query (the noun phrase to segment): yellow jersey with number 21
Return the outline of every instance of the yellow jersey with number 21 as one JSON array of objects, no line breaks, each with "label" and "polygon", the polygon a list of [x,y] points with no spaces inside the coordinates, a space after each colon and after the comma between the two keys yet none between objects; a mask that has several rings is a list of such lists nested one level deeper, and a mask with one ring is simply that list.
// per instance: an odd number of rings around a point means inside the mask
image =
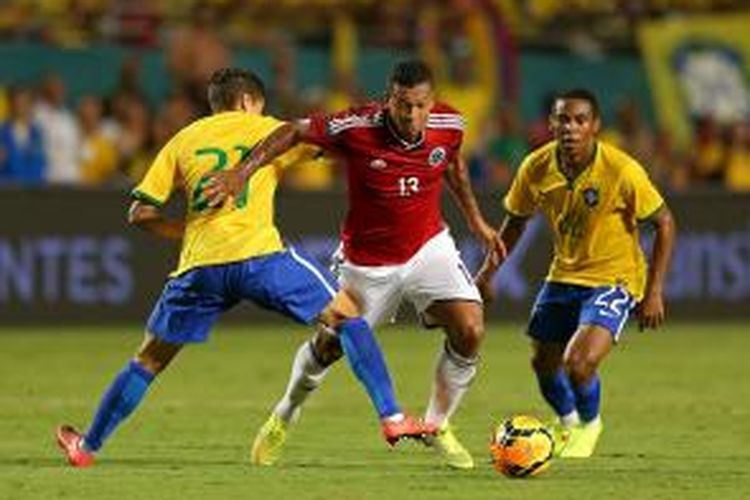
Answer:
[{"label": "yellow jersey with number 21", "polygon": [[646,264],[639,242],[638,223],[655,213],[665,202],[642,167],[632,158],[619,149],[599,141],[592,163],[570,183],[560,170],[556,153],[557,143],[553,141],[539,148],[526,157],[504,200],[506,211],[518,216],[530,216],[539,209],[548,221],[554,235],[554,257],[546,280],[550,281],[595,287],[610,285],[622,285],[639,301],[643,296],[646,279]]},{"label": "yellow jersey with number 21", "polygon": [[274,195],[284,162],[274,162],[259,169],[250,179],[244,191],[238,197],[229,199],[219,208],[209,208],[204,193],[206,175],[212,172],[233,167],[259,143],[284,123],[272,117],[252,114],[241,111],[230,111],[215,114],[198,120],[182,129],[162,148],[141,182],[133,191],[134,198],[159,206],[165,203],[178,187],[184,191],[187,205],[186,224],[178,266],[171,275],[175,276],[195,267],[233,262],[282,250],[283,244],[274,222]]}]

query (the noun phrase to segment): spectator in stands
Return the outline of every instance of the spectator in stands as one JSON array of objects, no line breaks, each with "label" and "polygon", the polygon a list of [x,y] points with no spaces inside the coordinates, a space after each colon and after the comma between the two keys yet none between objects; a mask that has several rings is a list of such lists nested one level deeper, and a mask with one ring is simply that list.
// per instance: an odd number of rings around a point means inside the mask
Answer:
[{"label": "spectator in stands", "polygon": [[652,178],[658,185],[662,186],[671,191],[684,191],[689,187],[690,179],[689,167],[684,154],[675,149],[671,135],[668,130],[662,129],[657,131],[653,140],[654,144],[652,156],[648,159],[647,163],[650,169]]},{"label": "spectator in stands", "polygon": [[33,114],[36,122],[42,130],[48,167],[46,173],[46,181],[52,184],[76,184],[80,182],[79,161],[79,155],[81,147],[80,138],[80,133],[75,116],[66,105],[66,86],[59,74],[51,73],[44,78],[41,85],[39,99],[34,106]]},{"label": "spectator in stands", "polygon": [[464,134],[463,153],[468,159],[476,155],[477,149],[481,147],[482,128],[491,117],[495,104],[495,95],[497,64],[492,47],[492,29],[482,10],[481,3],[477,0],[452,0],[439,11],[437,3],[421,11],[421,52],[423,57],[430,65],[438,78],[441,98],[450,103],[464,115],[466,122]]},{"label": "spectator in stands", "polygon": [[181,90],[185,91],[201,114],[210,114],[205,89],[210,77],[214,71],[222,67],[229,67],[231,60],[231,52],[227,44],[218,34],[222,31],[217,25],[216,7],[208,2],[199,0],[192,6],[190,24],[176,30],[168,43],[167,52],[167,63],[172,76]]},{"label": "spectator in stands", "polygon": [[[170,94],[170,95],[162,105],[161,114],[163,114],[170,131],[170,136],[172,135],[199,117],[198,113],[188,95],[182,92],[177,91]],[[158,144],[159,148],[165,144]]]},{"label": "spectator in stands", "polygon": [[622,149],[639,161],[645,164],[649,164],[649,159],[653,156],[654,146],[654,135],[649,124],[643,119],[637,102],[632,97],[628,97],[618,103],[615,114],[615,127],[603,134],[603,139]]},{"label": "spectator in stands", "polygon": [[[140,129],[139,121],[132,117],[127,118],[126,122],[131,123],[129,135],[133,138],[140,137],[140,145],[129,155],[123,172],[129,184],[139,183],[158,152],[176,132],[198,117],[197,112],[188,96],[178,90],[169,96],[160,110],[148,123],[143,124],[144,129]],[[145,111],[145,107],[140,108]]]},{"label": "spectator in stands", "polygon": [[527,140],[530,150],[535,149],[547,143],[553,139],[552,133],[549,126],[549,110],[552,109],[555,98],[554,93],[549,93],[543,97],[540,103],[539,113],[535,119],[529,124],[527,131]]},{"label": "spectator in stands", "polygon": [[103,24],[106,28],[106,35],[118,42],[141,47],[157,47],[159,40],[159,28],[164,20],[162,11],[167,8],[167,3],[173,4],[178,2],[162,2],[151,0],[103,0],[109,3]]},{"label": "spectator in stands", "polygon": [[717,184],[723,180],[726,150],[723,140],[720,126],[712,116],[706,115],[698,118],[695,129],[695,140],[693,141],[692,156],[690,160],[691,179],[692,183]]},{"label": "spectator in stands", "polygon": [[32,111],[33,105],[33,94],[29,89],[17,87],[9,89],[9,118],[0,125],[0,182],[5,183],[28,185],[38,185],[43,183],[47,166],[45,157],[43,133],[39,126],[34,123]]},{"label": "spectator in stands", "polygon": [[101,126],[102,108],[102,102],[98,97],[90,96],[84,96],[80,101],[78,107],[78,116],[82,138],[82,144],[79,168],[82,184],[90,186],[101,185],[112,181],[117,169],[117,151],[113,142],[103,131]]},{"label": "spectator in stands", "polygon": [[514,108],[501,107],[496,116],[492,136],[487,145],[488,173],[488,181],[492,187],[508,186],[525,155],[529,152],[529,145],[523,132],[519,117]]},{"label": "spectator in stands", "polygon": [[725,179],[726,187],[733,191],[750,192],[750,120],[745,120],[734,124],[731,129],[727,155],[726,174]]},{"label": "spectator in stands", "polygon": [[[334,80],[333,84],[326,89],[310,88],[300,91],[297,86],[296,69],[296,49],[292,39],[279,33],[271,34],[268,41],[272,56],[272,66],[273,76],[271,93],[274,104],[275,114],[285,118],[330,112],[347,107],[351,102],[346,92],[349,88],[342,89],[337,84],[341,81],[337,76],[352,76],[335,65],[338,59],[335,55],[350,48],[341,46],[348,43],[354,35],[340,36],[347,31],[339,26],[340,18],[334,18],[333,41],[332,55]],[[335,182],[336,160],[316,146],[309,144],[299,144],[283,156],[283,162],[288,165],[282,178],[284,186],[297,190],[314,191],[326,190],[332,188]]]},{"label": "spectator in stands", "polygon": [[128,178],[138,178],[142,174],[141,170],[145,164],[149,163],[151,158],[145,155],[148,150],[152,119],[148,108],[144,102],[138,99],[131,98],[127,99],[128,106],[123,110],[120,124],[121,128],[116,145],[120,159],[120,168]]}]

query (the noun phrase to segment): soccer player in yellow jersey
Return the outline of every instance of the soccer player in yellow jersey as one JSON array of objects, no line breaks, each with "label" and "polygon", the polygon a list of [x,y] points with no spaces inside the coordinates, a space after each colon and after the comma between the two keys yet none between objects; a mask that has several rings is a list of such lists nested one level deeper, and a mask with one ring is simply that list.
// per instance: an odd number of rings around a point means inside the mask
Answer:
[{"label": "soccer player in yellow jersey", "polygon": [[[506,215],[500,227],[500,236],[510,253],[522,234],[527,220],[538,211],[544,215],[554,235],[554,254],[549,272],[534,304],[528,328],[533,350],[532,363],[543,396],[556,412],[565,442],[559,454],[564,457],[587,457],[592,454],[601,431],[600,402],[601,385],[597,369],[616,343],[631,310],[635,309],[641,327],[657,328],[664,320],[663,285],[674,241],[674,220],[663,199],[641,166],[621,150],[597,140],[600,123],[599,108],[595,95],[579,88],[560,95],[554,102],[550,117],[554,140],[534,151],[525,158],[504,200]],[[655,240],[648,270],[639,243],[639,228],[642,222],[655,226]],[[490,279],[503,260],[501,256],[489,254],[477,278],[481,288],[491,296]]]},{"label": "soccer player in yellow jersey", "polygon": [[[95,454],[110,434],[140,403],[154,377],[163,371],[185,344],[205,341],[218,315],[245,299],[306,324],[319,323],[318,339],[336,333],[352,369],[368,391],[380,417],[383,435],[391,446],[402,437],[422,437],[431,433],[421,421],[401,414],[379,346],[347,291],[337,292],[334,278],[293,249],[284,245],[273,220],[273,198],[282,165],[276,162],[259,169],[239,193],[219,208],[209,207],[204,191],[208,174],[232,165],[246,156],[262,165],[262,158],[253,156],[249,151],[285,124],[262,113],[265,97],[262,83],[252,72],[232,68],[216,71],[208,85],[208,99],[214,113],[183,128],[163,147],[141,183],[135,188],[128,221],[157,235],[182,241],[180,258],[148,320],[145,339],[132,361],[118,374],[104,394],[88,431],[84,435],[68,424],[57,428],[57,440],[71,466],[92,466]],[[304,364],[305,376],[288,388],[291,400],[303,396],[319,382],[331,361],[320,355],[314,341],[301,346],[294,364]],[[185,221],[165,218],[159,210],[178,187],[185,191],[188,206]],[[279,419],[271,430],[283,438],[286,423]],[[273,450],[265,450],[263,457],[273,459]]]}]

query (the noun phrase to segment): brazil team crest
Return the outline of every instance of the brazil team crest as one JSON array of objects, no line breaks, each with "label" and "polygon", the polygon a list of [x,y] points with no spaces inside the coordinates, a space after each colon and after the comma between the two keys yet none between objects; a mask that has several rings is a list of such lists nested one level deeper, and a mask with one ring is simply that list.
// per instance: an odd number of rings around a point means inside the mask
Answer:
[{"label": "brazil team crest", "polygon": [[599,191],[594,187],[588,187],[582,191],[583,198],[586,205],[593,208],[598,204],[599,200]]},{"label": "brazil team crest", "polygon": [[430,153],[428,159],[428,164],[433,167],[440,165],[446,159],[447,155],[445,148],[440,146],[433,149]]}]

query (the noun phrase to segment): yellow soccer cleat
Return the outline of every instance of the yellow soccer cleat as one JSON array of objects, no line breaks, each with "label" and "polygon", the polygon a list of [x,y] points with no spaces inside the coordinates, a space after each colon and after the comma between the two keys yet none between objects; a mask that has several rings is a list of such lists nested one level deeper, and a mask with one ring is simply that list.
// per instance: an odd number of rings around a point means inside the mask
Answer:
[{"label": "yellow soccer cleat", "polygon": [[600,418],[596,418],[594,421],[576,426],[570,429],[570,435],[566,444],[559,454],[560,458],[587,458],[593,455],[599,437],[603,429],[603,425]]},{"label": "yellow soccer cleat", "polygon": [[438,430],[434,436],[429,435],[425,437],[425,444],[438,452],[443,458],[449,467],[457,469],[470,469],[474,468],[474,461],[471,455],[455,436],[450,426],[446,424]]},{"label": "yellow soccer cleat", "polygon": [[288,424],[275,414],[272,414],[260,429],[257,434],[253,443],[251,451],[251,464],[259,466],[270,466],[275,464],[281,455],[286,440]]},{"label": "yellow soccer cleat", "polygon": [[571,432],[569,427],[562,425],[559,421],[555,420],[555,421],[547,424],[547,428],[548,428],[552,437],[554,445],[553,452],[553,456],[557,457],[561,456],[562,451],[567,445],[569,441]]}]

